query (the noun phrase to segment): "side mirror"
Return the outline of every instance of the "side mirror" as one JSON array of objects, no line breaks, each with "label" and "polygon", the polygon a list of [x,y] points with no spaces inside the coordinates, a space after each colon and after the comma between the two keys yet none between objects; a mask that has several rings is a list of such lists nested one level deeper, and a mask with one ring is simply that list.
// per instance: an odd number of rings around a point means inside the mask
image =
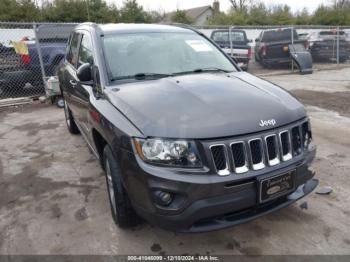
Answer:
[{"label": "side mirror", "polygon": [[80,81],[84,84],[92,84],[92,77],[91,64],[89,63],[83,63],[77,70],[77,76],[79,80]]},{"label": "side mirror", "polygon": [[249,38],[248,43],[252,43],[253,41],[254,40],[250,39]]},{"label": "side mirror", "polygon": [[256,37],[255,42],[259,42],[260,40],[261,39],[257,38]]}]

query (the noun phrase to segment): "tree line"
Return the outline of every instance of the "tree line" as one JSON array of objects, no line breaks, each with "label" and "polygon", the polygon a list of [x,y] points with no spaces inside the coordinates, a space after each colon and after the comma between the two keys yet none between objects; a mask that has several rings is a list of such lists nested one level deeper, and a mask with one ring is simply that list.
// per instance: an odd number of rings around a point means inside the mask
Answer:
[{"label": "tree line", "polygon": [[329,5],[320,5],[312,14],[305,8],[294,13],[293,13],[289,5],[280,5],[266,6],[263,2],[259,2],[251,0],[230,0],[232,7],[230,11],[226,13],[220,13],[213,17],[209,22],[209,24],[216,25],[228,25],[232,24],[237,25],[350,25],[350,0],[335,0]]},{"label": "tree line", "polygon": [[114,23],[118,22],[133,23],[155,23],[160,21],[161,17],[161,12],[151,11],[145,11],[142,6],[138,4],[137,0],[125,0],[122,7],[118,9],[115,5],[108,5],[105,0],[41,0],[43,1],[41,6],[36,5],[35,0],[0,0],[0,21],[33,22],[84,22],[89,21],[99,23]]},{"label": "tree line", "polygon": [[[163,11],[147,11],[135,0],[124,0],[122,6],[118,8],[114,5],[108,5],[105,0],[44,0],[40,6],[36,4],[36,0],[0,0],[0,21],[33,22],[81,22],[90,21],[100,23],[120,22],[131,23],[157,23],[163,21],[166,15]],[[320,5],[312,14],[306,9],[293,13],[289,5],[280,5],[268,6],[261,2],[254,0],[230,0],[231,4],[231,9],[226,12],[221,12],[213,16],[208,22],[209,25],[307,25],[311,24],[316,25],[350,25],[350,0],[333,0],[332,4],[328,5]],[[188,17],[184,11],[178,10],[170,14],[170,20],[173,22],[186,23],[190,24],[193,22],[192,18]]]}]

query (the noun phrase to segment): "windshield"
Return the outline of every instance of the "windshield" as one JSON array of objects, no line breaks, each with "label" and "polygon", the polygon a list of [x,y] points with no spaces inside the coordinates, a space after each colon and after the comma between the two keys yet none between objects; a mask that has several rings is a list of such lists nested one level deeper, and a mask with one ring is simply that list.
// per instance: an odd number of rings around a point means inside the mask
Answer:
[{"label": "windshield", "polygon": [[194,33],[136,33],[112,35],[108,35],[104,37],[104,43],[105,55],[109,69],[109,78],[112,80],[122,79],[129,76],[142,75],[170,75],[193,71],[201,69],[216,69],[219,71],[237,71],[233,64],[212,44],[204,38]]},{"label": "windshield", "polygon": [[[218,32],[214,32],[212,38],[215,42],[228,42],[230,41],[229,36],[229,32],[227,31],[216,31]],[[243,42],[247,42],[246,39],[245,33],[241,31],[231,31],[231,36],[232,42],[237,42],[241,43]]]}]

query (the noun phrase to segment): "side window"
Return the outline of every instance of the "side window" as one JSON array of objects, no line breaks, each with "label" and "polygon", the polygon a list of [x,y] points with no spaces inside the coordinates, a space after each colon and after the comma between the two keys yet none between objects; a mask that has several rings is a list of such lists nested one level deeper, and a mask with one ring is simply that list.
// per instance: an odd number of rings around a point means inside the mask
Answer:
[{"label": "side window", "polygon": [[80,34],[76,33],[74,33],[71,39],[70,44],[69,51],[67,57],[67,61],[75,67],[77,63],[78,58],[79,42],[80,38]]},{"label": "side window", "polygon": [[83,64],[86,63],[88,63],[93,64],[94,62],[92,49],[92,40],[89,34],[84,34],[82,38],[81,45],[79,50],[78,67]]}]

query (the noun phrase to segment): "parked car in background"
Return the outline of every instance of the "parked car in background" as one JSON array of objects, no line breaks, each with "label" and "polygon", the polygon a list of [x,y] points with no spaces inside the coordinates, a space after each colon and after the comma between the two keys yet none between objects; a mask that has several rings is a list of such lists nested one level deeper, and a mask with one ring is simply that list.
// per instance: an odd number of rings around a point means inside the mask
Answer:
[{"label": "parked car in background", "polygon": [[[309,48],[308,41],[304,39],[299,39],[296,29],[286,28],[280,28],[276,29],[271,29],[262,31],[259,36],[256,40],[255,51],[255,60],[264,66],[268,67],[277,66],[283,64],[289,64],[292,60],[290,53],[289,46],[291,44],[302,44],[306,50]],[[293,41],[291,40],[293,36]]]},{"label": "parked car in background", "polygon": [[[42,25],[37,28],[37,33],[38,39],[29,39],[28,37],[24,37],[15,42],[9,47],[1,46],[0,51],[0,96],[5,97],[11,97],[24,95],[24,88],[32,88],[31,94],[42,94],[44,91],[44,86],[36,40],[39,41],[40,50],[42,55],[43,66],[46,76],[56,75],[58,67],[64,57],[67,45],[67,40],[71,31],[72,31],[75,25],[70,25]],[[13,45],[22,44],[21,45],[23,50],[24,48],[28,54],[17,54]]]},{"label": "parked car in background", "polygon": [[340,31],[338,35],[335,30],[330,30],[326,31],[315,32],[311,33],[308,39],[310,46],[310,51],[314,61],[337,61],[337,55],[338,51],[337,50],[338,46],[337,39],[339,34],[339,62],[344,63],[349,57],[349,42],[346,41],[346,35],[344,31]]},{"label": "parked car in background", "polygon": [[348,57],[350,60],[350,31],[346,31],[345,34],[345,39],[347,43],[348,49]]},{"label": "parked car in background", "polygon": [[288,206],[313,191],[319,182],[313,178],[315,173],[309,168],[316,154],[316,147],[312,142],[311,126],[305,109],[299,101],[278,86],[242,71],[229,57],[206,36],[192,28],[177,26],[142,24],[116,24],[100,25],[85,23],[78,26],[71,35],[66,57],[59,71],[60,86],[65,100],[65,113],[67,128],[73,134],[81,133],[91,150],[99,160],[105,172],[111,212],[116,223],[123,228],[137,224],[139,215],[150,223],[173,231],[200,232],[220,229],[246,222]]},{"label": "parked car in background", "polygon": [[309,35],[309,33],[299,33],[298,36],[299,40],[307,40],[307,39]]},{"label": "parked car in background", "polygon": [[[229,30],[214,30],[211,35],[211,39],[221,47],[225,53],[234,58],[242,69],[246,71],[248,68],[249,62],[251,58],[251,46],[249,45],[252,41],[247,39],[246,33],[244,30],[232,29],[230,38]],[[230,43],[231,38],[232,44]]]}]

